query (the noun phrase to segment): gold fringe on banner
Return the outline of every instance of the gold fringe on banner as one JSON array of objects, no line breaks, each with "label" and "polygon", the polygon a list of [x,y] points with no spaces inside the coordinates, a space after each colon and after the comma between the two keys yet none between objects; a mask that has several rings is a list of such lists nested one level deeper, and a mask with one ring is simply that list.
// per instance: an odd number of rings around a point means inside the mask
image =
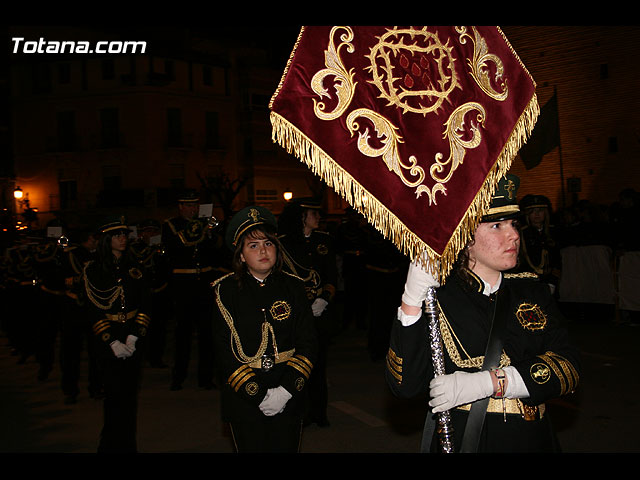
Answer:
[{"label": "gold fringe on banner", "polygon": [[443,283],[451,269],[459,253],[472,237],[484,212],[488,209],[492,195],[499,181],[508,171],[515,156],[532,131],[539,114],[539,106],[535,94],[516,125],[497,160],[485,179],[483,186],[469,206],[461,221],[454,231],[442,255],[438,254],[406,226],[400,219],[373,196],[355,179],[332,158],[291,123],[275,112],[270,113],[273,141],[295,156],[357,211],[362,214],[383,236],[393,242],[396,247],[413,261],[417,259]]},{"label": "gold fringe on banner", "polygon": [[[362,214],[385,238],[393,242],[396,247],[413,261],[417,259],[442,283],[444,283],[459,253],[471,239],[484,213],[489,207],[491,198],[499,181],[509,170],[513,160],[532,132],[540,112],[537,97],[534,93],[529,103],[520,117],[495,163],[487,175],[483,184],[452,234],[441,256],[405,225],[400,219],[373,196],[355,179],[332,158],[295,126],[282,116],[272,111],[270,115],[273,141],[295,156],[357,211]],[[291,63],[297,46],[304,31],[302,27],[291,54],[280,83],[270,102],[270,107],[277,96]],[[503,33],[502,35],[514,55],[519,59]]]}]

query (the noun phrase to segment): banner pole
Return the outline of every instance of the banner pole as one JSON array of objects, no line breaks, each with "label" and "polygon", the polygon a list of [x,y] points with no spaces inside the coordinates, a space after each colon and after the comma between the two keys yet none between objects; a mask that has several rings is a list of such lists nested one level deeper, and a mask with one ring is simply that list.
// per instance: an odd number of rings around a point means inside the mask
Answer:
[{"label": "banner pole", "polygon": [[[434,370],[434,376],[444,375],[445,371],[442,339],[439,328],[438,309],[435,286],[427,288],[427,294],[425,302],[425,313],[429,322],[430,343],[432,359]],[[438,412],[438,423],[437,430],[439,437],[439,444],[441,453],[454,453],[453,440],[453,429],[451,425],[450,411]]]}]

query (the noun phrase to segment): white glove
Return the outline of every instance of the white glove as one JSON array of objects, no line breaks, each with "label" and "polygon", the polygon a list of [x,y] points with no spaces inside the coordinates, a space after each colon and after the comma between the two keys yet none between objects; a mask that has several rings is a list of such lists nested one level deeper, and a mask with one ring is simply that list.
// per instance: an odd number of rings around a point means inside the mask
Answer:
[{"label": "white glove", "polygon": [[280,386],[279,387],[268,389],[263,401],[260,403],[259,407],[265,416],[273,416],[280,413],[284,410],[286,404],[292,396],[284,387]]},{"label": "white glove", "polygon": [[469,403],[491,396],[493,393],[493,384],[490,372],[486,371],[471,373],[457,371],[452,374],[442,375],[435,377],[430,383],[430,395],[431,399],[429,403],[434,413],[449,410],[457,406]]},{"label": "white glove", "polygon": [[313,315],[316,317],[320,316],[326,308],[328,304],[329,303],[325,300],[321,298],[317,298],[313,303],[311,307],[312,309]]},{"label": "white glove", "polygon": [[126,339],[126,347],[130,350],[132,354],[134,353],[136,349],[135,345],[138,338],[137,336],[132,335],[128,335]]},{"label": "white glove", "polygon": [[116,340],[110,344],[111,349],[117,358],[122,359],[127,358],[131,356],[133,352],[124,344],[118,340]]},{"label": "white glove", "polygon": [[419,260],[416,260],[409,265],[407,277],[402,298],[402,302],[408,305],[413,306],[421,307],[426,297],[428,288],[431,287],[440,287],[439,283],[431,273],[425,270]]}]

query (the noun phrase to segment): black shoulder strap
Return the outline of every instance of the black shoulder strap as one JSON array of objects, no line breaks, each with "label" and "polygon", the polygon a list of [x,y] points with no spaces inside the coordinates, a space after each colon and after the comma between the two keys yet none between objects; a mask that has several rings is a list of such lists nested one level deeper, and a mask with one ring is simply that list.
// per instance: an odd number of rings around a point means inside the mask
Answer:
[{"label": "black shoulder strap", "polygon": [[[492,324],[488,343],[486,349],[482,370],[489,370],[499,366],[503,345],[502,335],[506,319],[508,315],[508,289],[502,286],[495,295]],[[489,401],[489,397],[472,403],[468,417],[462,442],[461,453],[476,453]]]}]

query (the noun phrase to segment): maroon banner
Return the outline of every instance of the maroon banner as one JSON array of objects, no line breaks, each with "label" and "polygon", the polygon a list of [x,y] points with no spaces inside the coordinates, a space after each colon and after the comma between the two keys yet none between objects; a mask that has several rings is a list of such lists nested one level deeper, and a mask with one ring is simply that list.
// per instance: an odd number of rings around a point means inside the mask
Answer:
[{"label": "maroon banner", "polygon": [[498,27],[464,27],[442,26],[401,27],[367,26],[311,26],[302,29],[278,88],[270,103],[274,141],[301,160],[411,259],[421,258],[442,280],[474,231],[500,178],[507,172],[513,159],[530,134],[539,114],[534,81]]}]

